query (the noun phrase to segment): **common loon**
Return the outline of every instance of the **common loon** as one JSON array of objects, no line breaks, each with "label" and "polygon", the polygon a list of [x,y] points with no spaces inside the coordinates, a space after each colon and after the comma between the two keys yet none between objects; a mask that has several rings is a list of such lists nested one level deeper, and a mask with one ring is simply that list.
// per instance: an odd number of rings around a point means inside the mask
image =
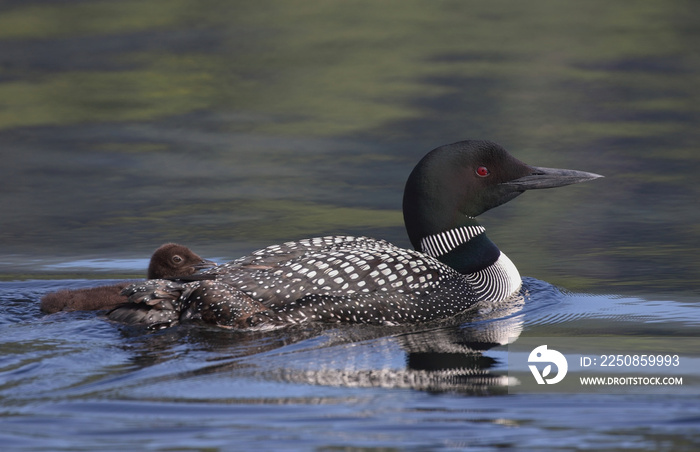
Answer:
[{"label": "common loon", "polygon": [[[41,299],[40,306],[41,311],[45,313],[53,313],[61,311],[96,310],[107,310],[127,302],[126,297],[120,294],[122,290],[134,282],[122,282],[117,284],[84,289],[70,290],[66,289],[47,294]],[[169,279],[176,279],[192,275],[199,270],[217,265],[215,263],[202,258],[185,246],[172,243],[168,243],[159,247],[151,256],[147,273],[147,279],[154,279],[160,278]]]},{"label": "common loon", "polygon": [[527,190],[564,186],[602,177],[596,174],[571,170],[534,167],[517,160],[495,143],[487,141],[462,141],[434,149],[419,162],[410,175],[405,187],[403,206],[405,225],[414,250],[399,248],[385,241],[364,237],[336,236],[308,239],[271,246],[230,262],[204,271],[189,283],[153,280],[124,289],[132,302],[149,307],[148,316],[115,316],[120,321],[167,326],[186,320],[194,320],[229,328],[268,329],[290,324],[309,322],[397,325],[447,318],[464,311],[477,302],[503,300],[517,293],[522,285],[518,270],[487,236],[475,217],[514,198]]}]

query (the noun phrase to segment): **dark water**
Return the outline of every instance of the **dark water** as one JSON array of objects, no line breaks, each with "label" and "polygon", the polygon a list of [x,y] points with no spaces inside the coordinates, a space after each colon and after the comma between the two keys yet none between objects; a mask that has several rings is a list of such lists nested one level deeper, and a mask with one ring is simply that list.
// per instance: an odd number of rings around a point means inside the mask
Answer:
[{"label": "dark water", "polygon": [[[508,368],[503,343],[515,336],[610,336],[612,343],[637,337],[697,337],[700,325],[699,203],[700,4],[692,1],[627,3],[554,1],[512,2],[234,2],[173,0],[130,2],[0,2],[0,367],[0,444],[8,450],[226,450],[255,447],[265,450],[493,450],[700,450],[698,384],[686,386],[687,394],[508,395],[504,385]],[[530,293],[518,306],[485,307],[468,321],[413,329],[346,328],[285,330],[266,334],[238,334],[188,325],[154,333],[122,328],[93,313],[40,314],[37,301],[46,292],[68,287],[88,287],[143,274],[149,254],[162,242],[177,241],[221,262],[275,242],[327,234],[365,234],[408,246],[400,211],[403,182],[418,159],[433,147],[467,138],[494,139],[529,164],[594,171],[607,177],[578,186],[528,194],[481,217],[490,237],[518,266]]]}]

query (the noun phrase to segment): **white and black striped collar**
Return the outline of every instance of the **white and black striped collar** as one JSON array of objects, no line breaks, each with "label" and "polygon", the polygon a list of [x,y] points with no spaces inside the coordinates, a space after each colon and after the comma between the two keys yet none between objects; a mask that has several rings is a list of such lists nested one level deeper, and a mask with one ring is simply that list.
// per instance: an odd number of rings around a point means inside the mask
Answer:
[{"label": "white and black striped collar", "polygon": [[485,232],[485,228],[479,225],[474,226],[464,226],[437,234],[431,235],[423,238],[420,243],[422,252],[427,254],[436,258],[449,252],[458,246],[469,241],[478,235]]}]

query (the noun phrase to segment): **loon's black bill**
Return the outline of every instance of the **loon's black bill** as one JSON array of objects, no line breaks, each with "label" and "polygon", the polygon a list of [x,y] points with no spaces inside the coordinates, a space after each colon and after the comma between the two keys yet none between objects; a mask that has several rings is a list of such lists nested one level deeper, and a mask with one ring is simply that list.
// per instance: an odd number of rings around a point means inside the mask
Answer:
[{"label": "loon's black bill", "polygon": [[600,178],[605,176],[592,173],[574,170],[537,167],[532,167],[532,173],[523,177],[503,183],[502,185],[510,186],[518,190],[523,190],[552,188],[574,184]]}]

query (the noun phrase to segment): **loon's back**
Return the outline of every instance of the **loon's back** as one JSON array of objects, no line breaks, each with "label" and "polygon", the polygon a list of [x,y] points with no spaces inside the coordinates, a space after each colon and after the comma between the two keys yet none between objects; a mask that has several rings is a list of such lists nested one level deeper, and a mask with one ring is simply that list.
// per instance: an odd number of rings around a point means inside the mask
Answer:
[{"label": "loon's back", "polygon": [[250,255],[209,270],[203,273],[216,277],[216,281],[235,287],[268,308],[269,312],[257,314],[263,323],[270,318],[289,323],[308,321],[389,324],[421,322],[449,316],[465,310],[479,298],[467,278],[435,259],[417,251],[399,248],[385,241],[365,237],[329,236],[275,245],[256,251]]}]

